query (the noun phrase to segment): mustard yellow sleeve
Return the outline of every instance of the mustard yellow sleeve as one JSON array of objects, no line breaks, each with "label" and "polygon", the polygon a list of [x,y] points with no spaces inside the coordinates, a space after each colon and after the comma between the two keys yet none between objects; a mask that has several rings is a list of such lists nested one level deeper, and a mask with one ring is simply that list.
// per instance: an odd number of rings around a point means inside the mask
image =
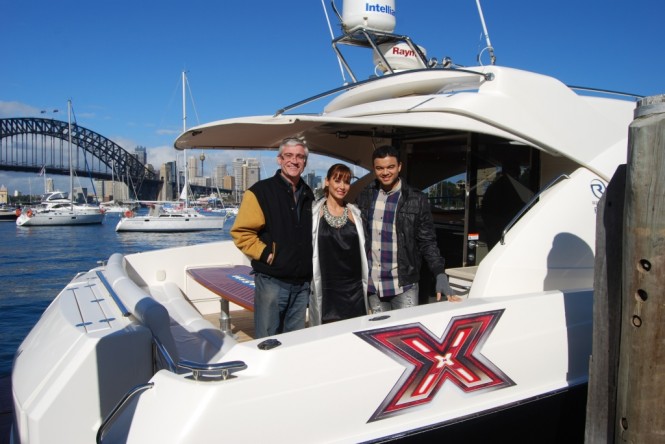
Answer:
[{"label": "mustard yellow sleeve", "polygon": [[231,236],[236,246],[246,255],[255,260],[259,261],[267,245],[259,239],[258,233],[265,227],[265,217],[256,197],[249,189],[245,193],[237,214],[233,225],[230,231]]}]

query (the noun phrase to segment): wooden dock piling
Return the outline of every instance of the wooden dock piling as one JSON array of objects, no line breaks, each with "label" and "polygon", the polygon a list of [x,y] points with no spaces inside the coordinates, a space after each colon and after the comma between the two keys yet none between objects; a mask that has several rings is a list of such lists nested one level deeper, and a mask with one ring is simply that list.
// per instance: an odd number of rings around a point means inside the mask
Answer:
[{"label": "wooden dock piling", "polygon": [[661,410],[665,402],[665,95],[641,99],[635,112],[635,118],[629,128],[628,161],[624,172],[619,168],[599,206],[595,274],[594,323],[593,354],[590,364],[590,375],[585,440],[586,444],[624,442],[645,443],[665,443],[665,416]]}]

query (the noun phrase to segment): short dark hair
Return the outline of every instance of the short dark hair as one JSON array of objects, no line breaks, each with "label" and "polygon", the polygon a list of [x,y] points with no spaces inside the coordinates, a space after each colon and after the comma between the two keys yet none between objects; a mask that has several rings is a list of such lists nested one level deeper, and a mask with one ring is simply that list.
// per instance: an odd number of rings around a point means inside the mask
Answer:
[{"label": "short dark hair", "polygon": [[350,168],[346,165],[338,163],[331,166],[328,171],[326,177],[329,181],[337,178],[343,179],[342,180],[350,182],[352,178],[352,174]]},{"label": "short dark hair", "polygon": [[400,161],[400,152],[395,147],[388,145],[384,145],[374,150],[372,156],[372,161],[378,158],[395,157],[399,163]]}]

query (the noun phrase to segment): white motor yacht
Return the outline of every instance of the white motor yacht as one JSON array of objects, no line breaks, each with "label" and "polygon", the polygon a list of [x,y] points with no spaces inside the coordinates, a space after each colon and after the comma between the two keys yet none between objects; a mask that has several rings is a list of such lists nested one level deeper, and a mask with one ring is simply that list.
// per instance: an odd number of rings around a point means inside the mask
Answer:
[{"label": "white motor yacht", "polygon": [[[333,50],[354,81],[268,115],[220,120],[187,129],[175,140],[176,149],[275,149],[286,136],[306,138],[311,151],[371,170],[373,149],[390,143],[402,152],[402,178],[431,195],[439,248],[446,259],[451,283],[465,297],[461,303],[434,302],[432,276],[422,276],[420,306],[332,323],[261,339],[241,340],[228,316],[239,312],[251,315],[253,291],[248,259],[229,241],[123,255],[114,253],[102,266],[77,274],[55,299],[20,346],[15,359],[12,378],[16,419],[14,441],[27,443],[74,442],[137,443],[289,442],[370,443],[403,439],[517,442],[582,442],[589,358],[591,353],[596,207],[617,166],[626,161],[628,127],[636,107],[634,98],[578,91],[550,76],[492,64],[462,67],[425,58],[423,49],[406,36],[394,34],[394,1],[379,0],[377,9],[354,22],[348,9],[361,6],[348,0],[341,16],[344,32],[333,40]],[[496,244],[491,240],[491,216],[483,214],[485,192],[504,175],[523,198],[523,204],[498,231]],[[360,81],[343,54],[348,47],[365,48],[379,76]],[[298,113],[298,104],[324,102],[318,113]],[[352,184],[352,195],[374,178],[371,172]],[[510,175],[507,164],[518,165]]]}]

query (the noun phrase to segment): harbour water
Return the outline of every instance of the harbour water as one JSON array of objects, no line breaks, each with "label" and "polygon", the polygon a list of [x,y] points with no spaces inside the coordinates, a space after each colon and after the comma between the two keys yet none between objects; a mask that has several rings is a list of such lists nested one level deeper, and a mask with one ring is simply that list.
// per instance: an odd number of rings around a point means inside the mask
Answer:
[{"label": "harbour water", "polygon": [[0,379],[10,374],[14,354],[23,339],[52,300],[77,273],[95,267],[98,261],[105,260],[115,252],[127,254],[143,251],[229,239],[228,230],[234,219],[228,219],[223,230],[203,232],[181,233],[115,233],[115,227],[120,216],[106,215],[103,225],[44,227],[18,227],[12,222],[0,222]]}]

